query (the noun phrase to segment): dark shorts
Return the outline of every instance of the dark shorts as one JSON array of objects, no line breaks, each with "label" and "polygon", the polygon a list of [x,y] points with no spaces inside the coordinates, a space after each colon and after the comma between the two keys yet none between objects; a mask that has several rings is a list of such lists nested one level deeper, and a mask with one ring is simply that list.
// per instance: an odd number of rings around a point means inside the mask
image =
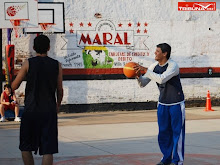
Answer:
[{"label": "dark shorts", "polygon": [[20,128],[20,142],[19,149],[22,151],[35,151],[36,155],[39,148],[39,154],[41,155],[58,153],[58,140],[57,119],[57,113],[53,112],[24,112],[22,116]]}]

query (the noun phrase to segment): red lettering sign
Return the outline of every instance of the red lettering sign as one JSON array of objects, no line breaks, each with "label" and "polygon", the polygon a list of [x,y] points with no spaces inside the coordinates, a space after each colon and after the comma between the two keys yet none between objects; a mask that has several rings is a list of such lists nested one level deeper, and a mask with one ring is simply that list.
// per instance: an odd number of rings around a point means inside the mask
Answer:
[{"label": "red lettering sign", "polygon": [[86,39],[83,33],[82,33],[79,43],[80,44],[82,40],[84,44],[85,43],[88,42],[88,44],[91,44],[91,40],[89,35],[88,33]]},{"label": "red lettering sign", "polygon": [[178,10],[181,11],[216,11],[216,2],[178,2]]},{"label": "red lettering sign", "polygon": [[117,33],[113,34],[109,33],[90,33],[92,34],[86,33],[88,34],[81,33],[81,36],[79,41],[79,45],[106,45],[119,46],[126,45],[124,46],[131,45],[131,44],[128,40],[128,33],[126,32],[122,33]]}]

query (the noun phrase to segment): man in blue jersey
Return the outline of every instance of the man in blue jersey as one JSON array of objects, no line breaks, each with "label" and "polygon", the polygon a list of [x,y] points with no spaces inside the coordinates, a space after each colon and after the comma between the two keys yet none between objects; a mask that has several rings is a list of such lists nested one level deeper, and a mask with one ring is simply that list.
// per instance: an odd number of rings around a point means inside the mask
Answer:
[{"label": "man in blue jersey", "polygon": [[[156,62],[152,64],[149,68],[144,67],[137,64],[134,68],[137,73],[137,79],[140,87],[144,87],[152,80],[156,82],[160,93],[158,104],[158,111],[157,111],[159,131],[158,137],[158,141],[160,149],[163,155],[163,157],[157,165],[183,165],[184,157],[184,150],[185,128],[185,109],[184,96],[180,80],[179,69],[177,63],[170,59],[171,47],[166,43],[161,43],[163,44],[158,44],[155,53],[155,58]],[[146,72],[142,77],[141,71]]]}]

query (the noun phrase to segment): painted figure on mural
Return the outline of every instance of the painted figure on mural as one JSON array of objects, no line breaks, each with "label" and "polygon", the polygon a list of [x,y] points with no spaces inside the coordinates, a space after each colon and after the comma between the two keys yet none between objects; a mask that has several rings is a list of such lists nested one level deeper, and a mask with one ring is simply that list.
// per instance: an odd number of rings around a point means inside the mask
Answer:
[{"label": "painted figure on mural", "polygon": [[[183,165],[184,157],[184,150],[185,128],[185,107],[184,96],[180,80],[179,69],[177,63],[170,59],[171,49],[170,45],[166,43],[162,43],[157,45],[155,53],[155,58],[156,62],[152,64],[149,68],[144,67],[137,64],[134,68],[137,74],[137,80],[141,88],[145,86],[152,80],[156,82],[160,93],[158,104],[158,109],[157,113],[159,130],[158,139],[159,146],[163,156],[162,160],[156,165]],[[142,77],[141,72],[145,73]]]},{"label": "painted figure on mural", "polygon": [[108,49],[105,47],[101,47],[93,46],[95,47],[90,46],[90,47],[88,46],[84,48],[83,53],[83,59],[85,68],[111,68],[113,66],[113,62],[114,62],[112,58],[108,56]]}]

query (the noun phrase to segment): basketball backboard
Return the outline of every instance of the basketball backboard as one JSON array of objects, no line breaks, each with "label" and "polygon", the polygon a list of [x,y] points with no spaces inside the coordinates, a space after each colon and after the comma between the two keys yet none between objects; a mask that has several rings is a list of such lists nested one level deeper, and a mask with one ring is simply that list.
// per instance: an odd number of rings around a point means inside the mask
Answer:
[{"label": "basketball backboard", "polygon": [[26,25],[25,23],[25,27],[37,27],[38,25],[38,20],[37,11],[38,13],[37,6],[38,2],[35,0],[0,0],[0,28],[13,28],[13,26],[10,20],[16,20],[14,19],[24,20],[28,20],[27,23]]},{"label": "basketball backboard", "polygon": [[38,5],[38,17],[39,23],[38,27],[32,28],[28,28],[24,29],[26,33],[42,33],[44,32],[41,27],[40,24],[43,23],[48,23],[53,24],[49,30],[48,31],[48,32],[59,33],[65,33],[64,13],[64,2],[39,2]]}]

